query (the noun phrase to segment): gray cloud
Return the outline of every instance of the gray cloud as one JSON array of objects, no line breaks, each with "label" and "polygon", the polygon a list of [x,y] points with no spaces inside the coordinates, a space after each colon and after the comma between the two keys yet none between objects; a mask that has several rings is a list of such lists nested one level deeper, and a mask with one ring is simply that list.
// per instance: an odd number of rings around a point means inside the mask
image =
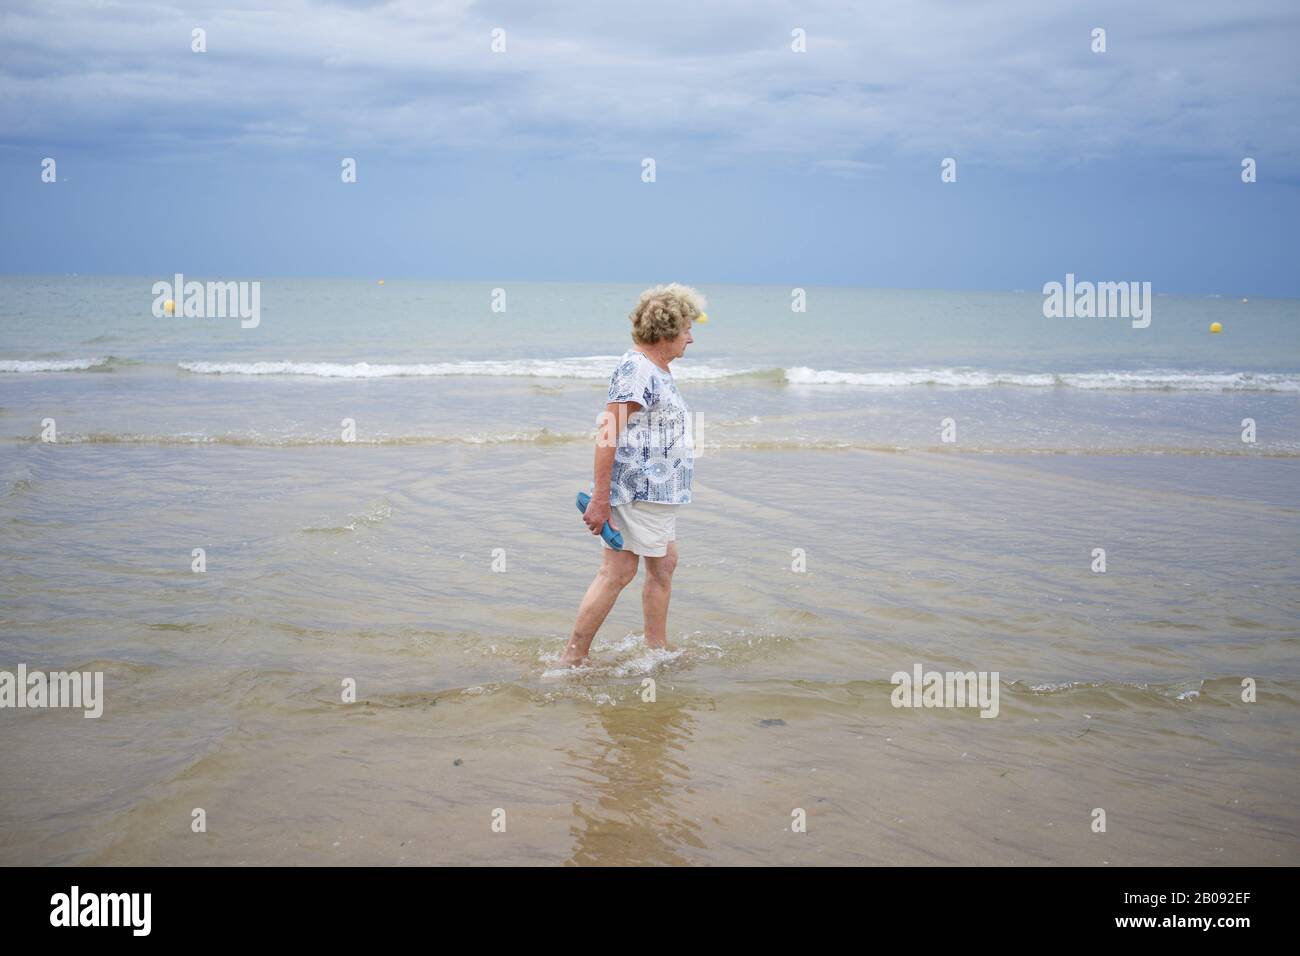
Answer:
[{"label": "gray cloud", "polygon": [[[479,4],[467,0],[267,3],[253,9],[215,5],[40,2],[9,4],[0,16],[0,144],[10,148],[80,146],[102,150],[175,154],[214,148],[420,151],[465,148],[626,161],[629,156],[676,155],[702,164],[771,159],[809,163],[839,174],[868,174],[890,155],[964,158],[966,162],[1023,165],[1148,157],[1220,161],[1249,149],[1293,163],[1300,151],[1295,50],[1300,34],[1300,12],[1290,0],[1262,0],[1250,10],[1199,0],[1140,4],[1106,0],[1081,11],[1027,0],[845,4],[831,0],[705,4],[695,0],[619,5],[597,0]],[[1089,33],[1095,25],[1108,30],[1108,53],[1092,54]],[[190,53],[190,30],[206,29],[209,53]],[[493,27],[507,30],[508,53],[488,51]],[[808,31],[808,53],[789,51],[794,27]]]}]

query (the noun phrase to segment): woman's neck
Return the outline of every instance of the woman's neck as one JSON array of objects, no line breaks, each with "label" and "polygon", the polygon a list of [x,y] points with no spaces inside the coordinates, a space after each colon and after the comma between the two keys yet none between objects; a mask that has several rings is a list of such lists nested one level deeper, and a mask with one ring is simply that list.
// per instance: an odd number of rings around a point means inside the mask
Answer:
[{"label": "woman's neck", "polygon": [[646,356],[658,367],[664,371],[669,371],[669,364],[672,359],[665,359],[656,352],[641,347],[635,349]]}]

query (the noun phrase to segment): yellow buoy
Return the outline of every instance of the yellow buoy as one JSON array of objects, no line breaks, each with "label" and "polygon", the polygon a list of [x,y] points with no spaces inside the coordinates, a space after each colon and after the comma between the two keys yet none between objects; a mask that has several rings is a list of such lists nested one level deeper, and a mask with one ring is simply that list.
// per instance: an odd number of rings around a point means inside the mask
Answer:
[{"label": "yellow buoy", "polygon": [[164,309],[167,315],[175,315],[175,303],[173,299],[169,299],[164,302]]},{"label": "yellow buoy", "polygon": [[385,284],[385,280],[380,278],[377,282],[378,285],[383,285]]},{"label": "yellow buoy", "polygon": [[1212,333],[1217,334],[1222,332],[1222,327],[1221,323],[1217,322],[1213,322],[1209,327],[1209,331]]},{"label": "yellow buoy", "polygon": [[707,313],[700,313],[697,318],[697,322],[702,324],[707,323],[708,319]]}]

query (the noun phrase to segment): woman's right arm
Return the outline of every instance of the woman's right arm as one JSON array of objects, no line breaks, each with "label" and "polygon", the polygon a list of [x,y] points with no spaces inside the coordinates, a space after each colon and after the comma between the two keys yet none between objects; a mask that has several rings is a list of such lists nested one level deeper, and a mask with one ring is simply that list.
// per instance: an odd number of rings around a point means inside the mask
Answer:
[{"label": "woman's right arm", "polygon": [[[593,534],[599,535],[604,523],[610,519],[610,508],[609,501],[612,467],[619,439],[630,415],[640,410],[642,406],[635,402],[607,403],[605,412],[600,416],[596,439],[594,470],[594,488],[591,500],[582,518]],[[619,530],[611,521],[611,528]]]}]

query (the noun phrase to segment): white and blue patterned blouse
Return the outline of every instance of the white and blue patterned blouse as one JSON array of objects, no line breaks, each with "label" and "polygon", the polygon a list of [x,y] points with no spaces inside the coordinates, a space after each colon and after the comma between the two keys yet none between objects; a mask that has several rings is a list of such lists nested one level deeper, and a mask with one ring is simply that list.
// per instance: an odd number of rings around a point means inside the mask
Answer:
[{"label": "white and blue patterned blouse", "polygon": [[657,366],[643,353],[633,347],[622,356],[612,376],[607,399],[608,403],[635,402],[643,407],[628,417],[627,426],[616,449],[611,476],[610,506],[623,505],[636,501],[670,504],[690,503],[693,468],[693,444],[689,429],[689,411],[676,386],[672,375]]}]

